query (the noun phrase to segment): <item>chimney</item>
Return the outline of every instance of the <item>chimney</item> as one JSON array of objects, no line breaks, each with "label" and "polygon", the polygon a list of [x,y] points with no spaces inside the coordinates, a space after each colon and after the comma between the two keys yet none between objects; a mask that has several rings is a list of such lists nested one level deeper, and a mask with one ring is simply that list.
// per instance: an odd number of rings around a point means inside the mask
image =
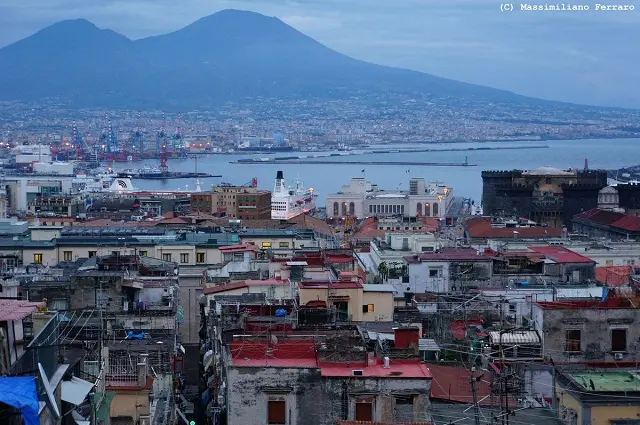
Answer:
[{"label": "chimney", "polygon": [[148,372],[148,354],[141,354],[138,360],[137,367],[137,383],[138,387],[143,387],[146,385]]}]

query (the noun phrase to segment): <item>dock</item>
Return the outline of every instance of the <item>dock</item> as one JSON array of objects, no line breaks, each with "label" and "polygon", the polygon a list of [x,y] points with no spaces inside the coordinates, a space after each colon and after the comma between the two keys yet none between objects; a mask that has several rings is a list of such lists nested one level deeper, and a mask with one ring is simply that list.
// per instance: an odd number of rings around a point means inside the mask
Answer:
[{"label": "dock", "polygon": [[322,165],[361,165],[384,166],[406,165],[425,166],[459,167],[474,167],[478,165],[465,162],[432,162],[410,161],[367,161],[363,160],[359,161],[355,160],[347,161],[315,160],[296,159],[284,160],[274,159],[270,160],[252,159],[241,159],[229,163],[236,164],[299,164]]},{"label": "dock", "polygon": [[211,178],[219,178],[223,176],[219,175],[215,175],[204,173],[182,172],[169,172],[161,174],[148,174],[140,173],[142,174],[130,173],[126,174],[121,172],[120,175],[128,177],[133,179],[140,180],[159,180],[182,179]]}]

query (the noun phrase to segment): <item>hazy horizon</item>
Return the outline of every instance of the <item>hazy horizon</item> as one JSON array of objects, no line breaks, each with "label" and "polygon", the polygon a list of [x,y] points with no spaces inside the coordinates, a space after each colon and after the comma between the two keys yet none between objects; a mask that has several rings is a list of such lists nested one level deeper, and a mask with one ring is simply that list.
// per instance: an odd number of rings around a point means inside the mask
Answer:
[{"label": "hazy horizon", "polygon": [[85,18],[101,28],[109,28],[133,39],[167,33],[181,28],[198,19],[224,9],[248,10],[278,17],[288,24],[340,53],[378,64],[412,69],[456,80],[493,87],[539,98],[594,105],[640,108],[640,88],[636,74],[640,61],[640,45],[628,42],[640,36],[640,9],[622,12],[600,12],[593,10],[586,12],[544,12],[500,11],[500,2],[489,0],[381,0],[340,2],[335,0],[307,0],[303,2],[273,0],[268,3],[257,0],[228,0],[222,1],[186,0],[177,4],[168,0],[33,0],[29,1],[7,0],[0,7],[0,48],[28,36],[51,24],[66,19]]}]

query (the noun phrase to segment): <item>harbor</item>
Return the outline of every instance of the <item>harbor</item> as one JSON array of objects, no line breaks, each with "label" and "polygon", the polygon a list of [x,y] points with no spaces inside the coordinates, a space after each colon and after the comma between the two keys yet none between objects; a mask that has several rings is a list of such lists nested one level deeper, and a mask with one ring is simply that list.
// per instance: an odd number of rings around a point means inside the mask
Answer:
[{"label": "harbor", "polygon": [[261,159],[241,159],[230,162],[233,164],[263,164],[300,164],[323,165],[361,165],[384,166],[404,165],[427,166],[456,167],[474,167],[478,164],[471,164],[467,162],[432,162],[410,161],[340,161],[299,159],[295,158],[287,160],[274,158],[265,160]]}]

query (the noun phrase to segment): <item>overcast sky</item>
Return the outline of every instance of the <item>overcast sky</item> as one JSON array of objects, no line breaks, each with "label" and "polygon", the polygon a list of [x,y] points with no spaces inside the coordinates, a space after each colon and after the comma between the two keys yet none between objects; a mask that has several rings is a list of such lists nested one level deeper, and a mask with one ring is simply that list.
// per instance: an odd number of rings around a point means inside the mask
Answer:
[{"label": "overcast sky", "polygon": [[632,0],[637,6],[634,12],[595,12],[595,3],[590,3],[591,12],[500,12],[500,0],[178,0],[0,0],[0,46],[14,42],[60,20],[83,17],[103,28],[110,28],[131,38],[139,38],[169,32],[216,11],[230,8],[254,11],[277,17],[333,49],[357,58],[381,64],[404,67],[464,81],[510,90],[531,96],[582,103],[640,108],[640,1]]}]

